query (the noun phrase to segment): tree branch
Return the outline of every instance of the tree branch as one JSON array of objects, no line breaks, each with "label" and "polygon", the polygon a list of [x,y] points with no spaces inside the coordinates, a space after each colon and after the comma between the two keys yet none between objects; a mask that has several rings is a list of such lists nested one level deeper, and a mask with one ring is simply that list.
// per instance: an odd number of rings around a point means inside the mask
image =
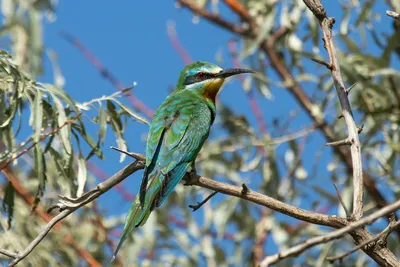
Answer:
[{"label": "tree branch", "polygon": [[351,141],[351,148],[350,146],[353,170],[353,212],[352,217],[357,220],[361,218],[363,214],[363,174],[361,156],[361,145],[359,140],[358,129],[355,123],[346,88],[344,84],[336,54],[336,49],[333,42],[332,33],[332,27],[335,22],[334,18],[329,18],[326,13],[326,12],[321,3],[320,0],[303,0],[303,1],[319,21],[323,34],[323,38],[330,62],[332,76],[342,110],[342,114],[345,120],[348,131],[347,141]]},{"label": "tree branch", "polygon": [[353,219],[352,218],[351,214],[349,210],[345,204],[343,199],[337,186],[336,183],[333,183],[334,186],[337,194],[338,199],[344,210],[346,215],[346,218],[349,220]]},{"label": "tree branch", "polygon": [[[192,185],[210,189],[228,195],[240,198],[269,208],[297,219],[310,223],[337,228],[347,227],[349,223],[346,219],[301,209],[267,196],[251,190],[246,186],[236,186],[215,181],[205,177],[196,176],[189,179],[192,176],[189,171],[184,178],[188,182]],[[78,209],[94,200],[122,181],[130,175],[138,170],[143,169],[145,165],[144,156],[140,154],[132,153],[128,154],[134,154],[137,160],[115,174],[105,181],[97,185],[96,188],[86,193],[79,198],[60,197],[60,202],[50,208],[59,208],[61,212],[49,222],[35,239],[22,252],[18,253],[18,257],[13,260],[8,266],[13,266],[30,254],[33,250],[46,236],[51,229],[60,221],[65,218]],[[391,263],[396,260],[393,254],[383,247],[376,251],[365,251],[378,262],[388,261]],[[364,229],[356,229],[352,234],[353,238],[362,242],[373,237]],[[385,215],[387,210],[392,208],[393,204],[379,211]],[[385,257],[377,257],[381,255],[385,255]],[[397,266],[392,264],[391,266]]]},{"label": "tree branch", "polygon": [[396,12],[388,10],[386,12],[387,15],[395,19],[400,19],[400,14]]},{"label": "tree branch", "polygon": [[334,216],[327,215],[301,209],[291,205],[254,191],[249,189],[246,185],[245,189],[241,186],[236,186],[216,181],[205,177],[197,176],[197,178],[190,181],[189,185],[193,185],[205,188],[228,195],[240,198],[271,209],[297,219],[311,223],[320,225],[329,226],[335,228],[339,228],[347,225],[347,221],[345,219]]},{"label": "tree branch", "polygon": [[[303,89],[295,80],[289,69],[279,55],[279,51],[276,51],[276,43],[289,32],[289,29],[283,26],[276,31],[267,39],[262,42],[260,46],[270,60],[271,65],[287,86],[288,90],[294,97],[307,114],[314,122],[316,127],[321,131],[329,142],[335,142],[337,135],[327,121],[315,111],[316,104],[312,102]],[[238,31],[234,25],[226,25],[219,23],[222,19],[218,16],[212,14],[205,10],[191,4],[186,0],[178,0],[177,2],[181,4],[193,12],[205,18],[223,28],[247,38],[254,38],[257,29],[252,27],[251,22],[249,31]],[[389,204],[377,187],[375,180],[369,174],[364,174],[364,184],[367,190],[376,203],[378,208],[383,208]],[[385,264],[388,262],[397,263],[397,260],[391,251],[386,248],[382,248],[372,251],[362,249],[373,259],[379,263]],[[349,173],[354,173],[353,168],[353,159],[345,147],[341,146],[332,147],[338,154],[343,161]],[[364,229],[359,229],[351,234],[356,243],[364,242],[372,237],[370,233]],[[400,232],[398,228],[397,232],[400,237]]]},{"label": "tree branch", "polygon": [[189,205],[189,207],[190,209],[191,207],[193,212],[197,210],[208,201],[219,192],[217,191],[215,191],[212,193],[202,201],[201,202],[197,202],[197,204],[195,205]]},{"label": "tree branch", "polygon": [[217,24],[226,29],[237,34],[242,35],[249,35],[249,31],[247,29],[236,26],[235,24],[230,22],[223,19],[219,16],[211,13],[197,6],[193,1],[185,0],[177,0],[177,3],[184,7],[188,8],[193,11],[193,13],[197,14],[206,19]]},{"label": "tree branch", "polygon": [[17,257],[17,253],[16,253],[3,249],[0,248],[0,254],[4,255],[11,258],[15,258]]},{"label": "tree branch", "polygon": [[[326,243],[335,239],[339,239],[348,233],[352,232],[361,227],[372,223],[378,219],[384,216],[394,212],[400,208],[400,200],[399,200],[379,210],[364,218],[357,221],[353,222],[342,228],[329,233],[325,235],[318,236],[307,240],[304,242],[286,250],[280,252],[276,254],[267,257],[261,262],[261,267],[265,267],[278,262],[279,260],[290,257],[296,256],[303,252],[307,249],[320,244]],[[383,266],[400,266],[400,261],[395,258],[390,262],[386,262],[389,258],[384,261],[377,262]]]},{"label": "tree branch", "polygon": [[[276,44],[283,36],[289,32],[289,29],[285,27],[281,27],[266,40],[262,43],[260,48],[264,51],[270,61],[271,65],[287,86],[288,91],[290,92],[307,114],[314,122],[315,126],[323,133],[328,142],[335,142],[337,136],[332,127],[330,127],[327,121],[326,121],[314,111],[316,106],[307,95],[302,87],[296,82],[288,68],[275,49]],[[218,16],[198,7],[187,0],[177,0],[178,3],[195,13],[223,28],[236,34],[249,38],[254,38],[254,34],[255,28],[251,28],[247,31],[243,30],[239,30],[236,26],[228,22],[229,25],[226,25],[226,21]],[[382,208],[388,205],[388,203],[382,194],[377,188],[375,179],[366,173],[364,175],[364,184],[368,192],[377,204],[377,208]],[[352,158],[345,147],[341,146],[335,146],[334,149],[343,161],[349,173],[353,172]],[[398,229],[397,233],[400,237],[400,232]]]},{"label": "tree branch", "polygon": [[64,197],[57,206],[62,212],[50,220],[35,239],[21,252],[17,252],[17,257],[8,265],[9,267],[14,266],[19,262],[29,255],[38,244],[46,237],[49,232],[58,222],[62,220],[81,207],[89,203],[100,196],[106,192],[114,186],[122,181],[137,170],[144,168],[144,165],[142,161],[135,161],[126,167],[115,174],[107,180],[97,185],[95,189],[85,194],[81,197],[82,201],[78,202],[77,200],[71,199]]},{"label": "tree branch", "polygon": [[332,263],[337,260],[341,260],[346,257],[350,255],[354,252],[364,247],[365,246],[373,247],[375,245],[374,243],[383,237],[388,235],[396,229],[400,225],[400,221],[389,224],[382,232],[381,232],[373,238],[365,241],[356,246],[352,249],[347,252],[337,256],[332,257],[328,257],[325,259]]}]

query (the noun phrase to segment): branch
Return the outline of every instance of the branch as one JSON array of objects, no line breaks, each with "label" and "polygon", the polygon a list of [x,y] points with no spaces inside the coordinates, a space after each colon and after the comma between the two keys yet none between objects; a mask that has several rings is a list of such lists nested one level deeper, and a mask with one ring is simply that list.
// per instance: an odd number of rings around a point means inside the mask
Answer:
[{"label": "branch", "polygon": [[190,55],[187,51],[182,45],[179,40],[175,27],[175,23],[173,22],[169,22],[167,25],[167,33],[171,43],[173,47],[179,55],[183,61],[185,65],[192,63],[193,61]]},{"label": "branch", "polygon": [[386,15],[387,15],[395,19],[400,19],[400,14],[396,12],[388,10],[386,11]]},{"label": "branch", "polygon": [[[56,128],[46,133],[40,135],[39,139],[39,143],[45,139],[49,136],[54,134],[58,132],[64,127],[74,122],[82,113],[79,113],[79,114],[67,120],[63,124]],[[38,142],[33,142],[32,144],[23,150],[19,153],[10,158],[8,161],[4,162],[4,164],[0,166],[0,171],[1,171],[8,167],[10,163],[11,163],[32,149]],[[21,149],[33,140],[34,139],[30,138],[27,141],[22,143],[22,145],[16,150],[18,151]]]},{"label": "branch", "polygon": [[[307,249],[320,244],[326,243],[333,240],[338,239],[351,232],[359,228],[372,223],[378,219],[384,216],[394,212],[400,208],[400,200],[399,200],[383,208],[360,220],[353,222],[342,228],[329,233],[325,235],[318,236],[307,240],[300,244],[278,253],[267,257],[261,262],[261,267],[265,267],[278,262],[279,260],[290,257],[296,256],[303,252]],[[400,261],[395,258],[395,262],[388,262],[389,266],[400,266]]]},{"label": "branch", "polygon": [[188,185],[193,185],[219,192],[228,195],[240,198],[254,203],[274,210],[300,220],[315,224],[333,227],[334,228],[339,228],[347,225],[347,221],[345,219],[334,216],[327,215],[301,209],[291,205],[254,191],[249,189],[246,185],[236,186],[220,182],[204,177],[197,176],[194,180],[193,178]]},{"label": "branch", "polygon": [[392,232],[398,227],[400,226],[400,221],[389,224],[382,232],[381,232],[373,238],[365,241],[347,252],[337,256],[331,257],[327,257],[326,260],[328,260],[331,264],[335,261],[337,260],[341,260],[346,257],[350,255],[354,252],[365,246],[371,247],[371,243],[373,248],[374,244],[373,243],[374,243],[379,240],[383,237],[388,235]]},{"label": "branch", "polygon": [[14,266],[19,262],[29,255],[38,244],[46,237],[49,232],[58,222],[62,220],[81,207],[89,203],[100,196],[106,192],[114,186],[122,181],[130,175],[136,171],[144,168],[144,163],[141,161],[135,161],[126,167],[115,174],[107,180],[97,185],[96,188],[89,192],[88,192],[81,197],[82,201],[79,201],[79,199],[70,199],[63,196],[60,202],[57,206],[61,211],[58,215],[51,219],[34,240],[21,252],[17,253],[17,257],[8,265],[9,267]]},{"label": "branch", "polygon": [[363,174],[361,156],[361,145],[359,140],[358,129],[355,123],[346,88],[344,84],[336,54],[336,49],[333,42],[332,33],[332,27],[335,22],[334,18],[328,18],[327,14],[320,1],[321,0],[302,0],[308,7],[319,21],[323,34],[323,38],[330,62],[331,68],[331,73],[342,110],[342,114],[345,120],[348,131],[348,137],[346,140],[351,141],[351,146],[350,148],[352,161],[353,171],[353,218],[357,220],[361,218],[363,214]]},{"label": "branch", "polygon": [[344,210],[346,215],[346,218],[349,220],[353,219],[352,218],[351,214],[344,202],[344,201],[336,184],[337,183],[333,183],[334,186],[337,194],[338,199]]},{"label": "branch", "polygon": [[192,210],[193,212],[197,210],[209,200],[219,192],[217,191],[215,191],[212,193],[206,198],[201,202],[197,202],[197,204],[195,205],[189,205],[189,209],[190,208],[194,209]]},{"label": "branch", "polygon": [[191,10],[196,14],[212,22],[213,22],[230,31],[240,35],[249,35],[249,31],[247,29],[240,27],[236,26],[235,24],[230,22],[223,19],[218,15],[213,14],[197,6],[193,1],[187,0],[177,0],[177,3],[184,7],[185,7]]},{"label": "branch", "polygon": [[[195,176],[194,179],[189,171],[184,178],[186,182],[190,181],[189,185],[193,185],[213,190],[228,195],[240,198],[269,208],[297,219],[307,222],[315,224],[338,228],[346,227],[349,223],[346,219],[310,211],[304,210],[251,190],[246,186],[236,186],[215,181],[205,177]],[[61,212],[48,223],[41,232],[22,252],[18,253],[18,257],[13,260],[8,266],[13,266],[30,254],[33,250],[46,236],[51,229],[60,221],[65,218],[78,209],[94,200],[122,181],[130,175],[138,170],[143,169],[145,165],[144,156],[140,154],[133,153],[137,157],[142,159],[134,162],[118,172],[104,182],[98,184],[96,188],[86,193],[79,198],[71,198],[60,196],[60,201],[49,209],[59,208]],[[355,231],[353,238],[363,241],[372,237],[365,229],[359,229]],[[384,254],[392,262],[394,257],[390,251],[385,248],[381,248],[383,251],[377,255]],[[367,254],[374,256],[375,251],[366,251]],[[383,260],[378,257],[373,258],[379,263]],[[380,212],[385,211],[393,205],[391,205],[379,211]]]},{"label": "branch", "polygon": [[[18,179],[17,179],[9,168],[5,168],[2,172],[12,184],[15,190],[18,194],[29,206],[33,205],[35,197],[32,196],[21,184]],[[93,258],[92,254],[91,254],[86,250],[80,247],[78,243],[75,241],[74,237],[69,234],[65,234],[64,241],[73,248],[82,259],[86,261],[88,266],[95,267],[99,267],[101,266],[97,260]],[[35,212],[40,218],[46,222],[51,221],[52,217],[44,211],[42,207],[39,204],[35,211]],[[61,224],[56,224],[54,228],[55,231],[59,231],[61,228]]]},{"label": "branch", "polygon": [[4,255],[11,258],[15,258],[17,257],[17,253],[13,252],[3,249],[0,248],[0,254]]},{"label": "branch", "polygon": [[[335,142],[337,135],[327,121],[326,121],[315,113],[314,109],[317,105],[308,97],[304,90],[294,78],[290,71],[283,61],[275,47],[278,41],[289,32],[289,29],[285,27],[281,27],[265,41],[261,45],[260,49],[262,49],[270,61],[271,65],[280,77],[287,85],[288,90],[298,102],[303,109],[313,121],[315,125],[324,135],[328,142]],[[247,38],[254,38],[256,30],[250,22],[250,30],[238,30],[238,27],[216,15],[214,15],[209,12],[198,7],[187,0],[177,0],[178,3],[213,23],[231,32]],[[368,192],[377,205],[377,208],[382,208],[388,205],[388,203],[381,192],[377,188],[375,179],[365,172],[364,177],[364,184]],[[341,146],[335,146],[334,149],[346,166],[349,173],[353,172],[352,158],[345,147]],[[398,228],[397,233],[400,237],[400,231]]]},{"label": "branch", "polygon": [[[315,125],[324,135],[329,142],[335,142],[337,135],[333,129],[324,118],[314,111],[316,104],[312,102],[303,89],[295,79],[276,49],[276,43],[290,31],[284,26],[280,28],[267,39],[262,42],[260,47],[268,57],[273,68],[285,83],[289,92],[291,93],[310,118],[314,121]],[[257,29],[253,28],[251,22],[249,31],[236,31],[234,25],[225,25],[220,21],[226,21],[217,16],[219,19],[215,19],[216,15],[212,16],[209,12],[189,3],[187,0],[178,0],[177,2],[181,4],[193,12],[205,18],[223,28],[247,38],[254,38]],[[385,208],[388,204],[381,192],[377,188],[376,182],[367,172],[364,176],[364,183],[367,190],[376,203],[378,208]],[[379,263],[386,264],[387,261],[396,263],[396,259],[392,252],[385,248],[375,251],[363,250],[373,259]],[[353,159],[344,146],[335,146],[334,149],[343,161],[346,166],[349,173],[353,173]],[[371,238],[371,234],[367,231],[363,229],[358,229],[352,236],[355,241],[359,243]],[[397,232],[400,237],[399,228]]]},{"label": "branch", "polygon": [[244,21],[251,23],[252,21],[252,19],[249,13],[245,7],[239,2],[235,0],[224,0],[225,4],[234,12],[240,16]]}]

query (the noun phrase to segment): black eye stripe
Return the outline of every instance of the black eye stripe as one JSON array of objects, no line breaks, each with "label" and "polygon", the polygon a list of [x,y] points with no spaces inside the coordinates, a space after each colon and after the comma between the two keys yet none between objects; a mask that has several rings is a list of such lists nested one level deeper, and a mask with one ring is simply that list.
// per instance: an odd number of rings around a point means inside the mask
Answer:
[{"label": "black eye stripe", "polygon": [[201,73],[197,73],[186,77],[184,84],[185,85],[187,85],[195,83],[209,79],[215,77],[215,74],[202,72]]}]

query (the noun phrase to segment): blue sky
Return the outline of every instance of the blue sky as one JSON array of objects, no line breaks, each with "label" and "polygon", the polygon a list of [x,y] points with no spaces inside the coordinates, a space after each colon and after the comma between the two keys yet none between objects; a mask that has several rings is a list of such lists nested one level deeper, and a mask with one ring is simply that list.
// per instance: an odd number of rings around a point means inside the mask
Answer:
[{"label": "blue sky", "polygon": [[[133,94],[154,110],[160,105],[176,82],[180,71],[185,65],[171,45],[167,32],[167,23],[173,21],[176,25],[176,29],[181,43],[188,51],[194,60],[216,62],[216,54],[221,53],[223,61],[222,67],[232,67],[226,42],[234,36],[202,19],[198,24],[192,23],[193,17],[189,10],[176,8],[174,1],[120,1],[111,3],[111,1],[60,1],[56,8],[57,21],[45,24],[44,35],[46,48],[54,50],[57,54],[62,73],[66,80],[65,90],[76,100],[82,102],[115,92],[115,88],[99,74],[97,70],[86,60],[78,50],[60,36],[60,31],[68,32],[77,38],[98,57],[107,68],[112,72],[127,86],[137,81]],[[298,107],[292,97],[283,89],[272,88],[274,100],[268,100],[257,94],[257,102],[261,107],[268,127],[274,118],[279,118]],[[251,112],[240,83],[236,80],[232,80],[220,95],[220,101],[232,107],[237,113],[245,115],[254,126],[255,119]],[[144,153],[145,144],[143,139],[147,133],[147,126],[131,121],[125,135],[130,151]],[[119,163],[119,155],[106,147],[116,144],[110,129],[105,146],[106,161],[101,163],[97,161],[110,176],[127,163]],[[117,214],[125,213],[131,204],[120,205],[120,196],[112,190],[99,199],[108,211]],[[304,154],[304,163],[307,170],[314,164],[314,151],[324,145],[324,140],[319,133],[312,133],[312,139]],[[339,20],[343,14],[336,1],[323,1],[329,15],[334,16]],[[142,173],[136,173],[125,182],[126,190],[136,194]],[[324,152],[319,169],[319,175],[327,177],[326,166],[330,159],[328,147]],[[52,82],[53,77],[50,62],[46,58],[44,75],[38,80]],[[294,130],[310,125],[310,121],[303,113],[300,118],[290,129]],[[391,25],[391,20],[383,16],[386,5],[381,5],[375,10],[382,14],[382,28]],[[222,8],[222,13],[228,20],[236,21],[236,17],[228,10]],[[313,183],[326,183],[322,185],[327,188],[326,179],[319,181],[313,176]],[[311,61],[308,67],[316,69],[321,68]],[[333,192],[333,187],[329,185],[328,191]],[[212,132],[213,136],[218,136],[219,132]],[[279,151],[283,151],[287,148],[283,145]],[[273,73],[270,78],[278,80]],[[307,206],[312,203],[302,203]],[[371,53],[377,53],[372,49]]]}]

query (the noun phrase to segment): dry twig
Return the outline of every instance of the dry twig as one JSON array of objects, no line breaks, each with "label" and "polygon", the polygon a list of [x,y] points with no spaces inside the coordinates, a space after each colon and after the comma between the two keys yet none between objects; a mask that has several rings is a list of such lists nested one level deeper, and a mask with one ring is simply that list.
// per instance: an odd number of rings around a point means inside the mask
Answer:
[{"label": "dry twig", "polygon": [[365,241],[356,246],[352,249],[347,252],[340,255],[331,257],[327,257],[326,260],[330,261],[332,263],[337,260],[341,260],[346,257],[350,255],[354,252],[366,246],[373,247],[375,244],[375,242],[388,235],[396,229],[400,225],[400,221],[396,222],[394,222],[389,224],[383,231],[378,234],[373,238]]},{"label": "dry twig", "polygon": [[[379,210],[364,218],[349,224],[347,226],[324,235],[318,236],[307,240],[302,243],[273,255],[267,257],[261,262],[261,267],[265,267],[275,263],[282,259],[290,257],[296,256],[303,252],[307,249],[320,244],[326,243],[333,240],[338,239],[351,232],[363,226],[368,225],[372,223],[378,219],[384,216],[392,213],[400,208],[400,200],[399,200]],[[385,259],[385,261],[379,263],[385,266],[400,266],[400,261],[395,258],[391,259]],[[365,243],[370,243],[368,241],[372,241],[369,238]]]},{"label": "dry twig", "polygon": [[387,15],[395,19],[400,19],[400,14],[396,12],[388,10],[386,12]]},{"label": "dry twig", "polygon": [[348,131],[348,137],[344,140],[328,143],[331,145],[343,145],[347,144],[351,145],[350,149],[351,153],[353,172],[353,212],[352,217],[357,220],[361,218],[363,214],[363,188],[364,184],[363,179],[363,174],[361,156],[361,144],[359,140],[358,129],[355,123],[346,88],[344,84],[336,54],[336,49],[333,42],[332,33],[332,28],[335,21],[334,18],[329,18],[326,13],[326,12],[321,3],[320,0],[303,0],[303,1],[319,21],[323,34],[323,38],[330,62],[329,64],[336,90],[342,110],[342,114],[346,123]]}]

